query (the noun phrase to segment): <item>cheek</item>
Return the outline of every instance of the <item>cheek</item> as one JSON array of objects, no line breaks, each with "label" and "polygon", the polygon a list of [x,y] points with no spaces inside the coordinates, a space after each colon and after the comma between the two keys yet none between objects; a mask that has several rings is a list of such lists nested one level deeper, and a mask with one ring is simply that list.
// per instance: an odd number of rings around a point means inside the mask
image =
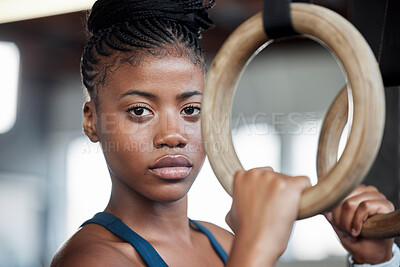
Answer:
[{"label": "cheek", "polygon": [[133,175],[142,175],[152,158],[151,157],[153,151],[154,151],[152,134],[151,136],[146,128],[136,128],[135,131],[119,132],[115,134],[108,134],[103,136],[103,140],[100,140],[107,163],[110,169],[115,175],[123,177],[129,177]]},{"label": "cheek", "polygon": [[143,157],[147,151],[147,153],[152,152],[154,148],[153,143],[154,136],[151,130],[151,126],[145,127],[141,127],[140,125],[134,124],[128,125],[130,124],[126,124],[121,127],[118,135],[119,143],[125,147],[127,151],[131,152],[136,155],[140,155],[140,157]]},{"label": "cheek", "polygon": [[99,137],[102,146],[108,148],[108,151],[112,152],[113,151],[123,153],[141,153],[150,151],[153,147],[153,137],[151,124],[149,125],[134,123],[129,119],[123,117],[123,115],[116,116],[116,115],[109,114],[102,116],[100,123]]},{"label": "cheek", "polygon": [[184,130],[186,130],[186,134],[189,138],[190,142],[190,150],[196,153],[196,157],[201,159],[205,157],[205,150],[202,138],[201,127],[200,121],[189,126]]}]

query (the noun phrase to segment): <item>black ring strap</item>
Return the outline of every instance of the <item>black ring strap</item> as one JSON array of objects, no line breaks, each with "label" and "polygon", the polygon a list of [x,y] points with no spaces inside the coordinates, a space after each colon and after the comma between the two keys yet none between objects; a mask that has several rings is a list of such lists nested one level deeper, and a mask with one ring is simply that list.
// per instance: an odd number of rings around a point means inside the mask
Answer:
[{"label": "black ring strap", "polygon": [[[299,34],[294,30],[291,18],[290,7],[292,0],[264,0],[263,11],[263,18],[264,30],[268,37],[275,39],[297,35]],[[311,3],[311,0],[295,0],[292,2],[300,2]]]}]

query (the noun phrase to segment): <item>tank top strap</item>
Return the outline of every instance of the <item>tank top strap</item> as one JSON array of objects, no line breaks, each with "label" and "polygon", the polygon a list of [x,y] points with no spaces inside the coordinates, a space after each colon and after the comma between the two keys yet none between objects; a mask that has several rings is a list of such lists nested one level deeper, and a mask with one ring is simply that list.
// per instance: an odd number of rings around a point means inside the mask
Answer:
[{"label": "tank top strap", "polygon": [[210,242],[212,246],[223,262],[224,262],[225,265],[228,259],[228,256],[226,252],[216,239],[212,233],[204,226],[198,222],[193,220],[190,220],[190,224],[191,222],[196,228],[191,227],[196,230],[201,232],[206,235]]},{"label": "tank top strap", "polygon": [[87,224],[92,224],[90,223],[98,224],[104,227],[111,232],[120,238],[132,245],[136,250],[142,258],[146,264],[150,267],[168,267],[168,266],[151,244],[131,229],[118,218],[111,214],[106,212],[98,212],[93,218],[88,220],[81,225],[81,227]]}]

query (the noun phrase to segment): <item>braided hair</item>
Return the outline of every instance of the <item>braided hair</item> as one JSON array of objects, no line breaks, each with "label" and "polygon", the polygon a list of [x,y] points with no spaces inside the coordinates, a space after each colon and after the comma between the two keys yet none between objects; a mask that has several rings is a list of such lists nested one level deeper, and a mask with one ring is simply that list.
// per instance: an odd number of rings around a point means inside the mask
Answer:
[{"label": "braided hair", "polygon": [[169,54],[177,56],[185,55],[195,64],[204,69],[205,65],[203,50],[200,42],[201,30],[211,28],[213,24],[209,17],[208,10],[215,4],[215,0],[211,0],[206,5],[203,0],[98,0],[93,6],[89,16],[87,24],[90,38],[84,49],[81,61],[81,72],[83,83],[91,99],[97,99],[97,85],[104,83],[108,68],[117,67],[127,62],[133,65],[139,64],[144,54],[149,53],[157,57],[161,58]]}]

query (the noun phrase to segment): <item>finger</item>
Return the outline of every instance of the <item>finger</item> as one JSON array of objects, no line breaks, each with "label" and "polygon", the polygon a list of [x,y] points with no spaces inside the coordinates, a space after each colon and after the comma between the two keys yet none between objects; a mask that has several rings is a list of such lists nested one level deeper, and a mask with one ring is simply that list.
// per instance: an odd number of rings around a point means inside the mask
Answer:
[{"label": "finger", "polygon": [[[239,187],[241,182],[245,175],[246,171],[242,170],[238,170],[238,172],[237,170],[234,176],[233,183],[233,195],[235,195],[235,191],[236,191],[235,189]],[[233,197],[234,199],[234,196]]]},{"label": "finger", "polygon": [[237,170],[234,175],[234,178],[238,177],[236,176],[241,176],[245,174],[246,171],[244,170]]},{"label": "finger", "polygon": [[379,200],[386,200],[385,196],[382,194],[378,192],[372,191],[368,191],[352,197],[345,200],[341,206],[342,206],[340,217],[339,228],[349,233],[353,232],[352,231],[352,222],[357,209],[359,208],[360,204],[366,202],[366,201]]},{"label": "finger", "polygon": [[269,166],[264,166],[266,167],[258,167],[250,169],[252,170],[267,171],[274,172],[274,169],[273,168]]},{"label": "finger", "polygon": [[225,218],[225,221],[230,228],[231,228],[234,233],[236,230],[233,223],[232,214],[232,210],[230,210],[227,214]]},{"label": "finger", "polygon": [[351,247],[351,246],[357,239],[343,231],[342,231],[333,225],[332,226],[332,227],[337,235],[339,237],[342,244],[345,248]]},{"label": "finger", "polygon": [[[337,225],[343,230],[347,231],[351,231],[350,226],[349,227],[351,220],[347,217],[350,213],[354,214],[359,204],[360,203],[368,199],[368,196],[372,199],[377,199],[384,197],[375,187],[371,186],[360,185],[347,196],[337,207],[332,210],[332,217],[331,222],[336,225]],[[346,224],[348,227],[347,229],[343,229]],[[373,194],[377,194],[374,198]],[[366,194],[370,194],[372,195],[364,195]],[[345,213],[343,216],[343,211]]]},{"label": "finger", "polygon": [[394,208],[393,204],[389,201],[385,199],[383,200],[368,200],[361,203],[360,204],[357,209],[355,213],[354,217],[352,221],[352,226],[351,234],[353,237],[357,237],[360,234],[362,227],[363,224],[366,220],[368,218],[379,213],[383,214],[391,212],[395,209]]},{"label": "finger", "polygon": [[310,178],[306,176],[295,176],[294,179],[292,179],[300,188],[300,189],[304,190],[312,186]]},{"label": "finger", "polygon": [[371,192],[379,192],[377,188],[373,186],[369,185],[368,185],[361,184],[357,186],[345,199],[350,198],[357,195],[364,193]]}]

